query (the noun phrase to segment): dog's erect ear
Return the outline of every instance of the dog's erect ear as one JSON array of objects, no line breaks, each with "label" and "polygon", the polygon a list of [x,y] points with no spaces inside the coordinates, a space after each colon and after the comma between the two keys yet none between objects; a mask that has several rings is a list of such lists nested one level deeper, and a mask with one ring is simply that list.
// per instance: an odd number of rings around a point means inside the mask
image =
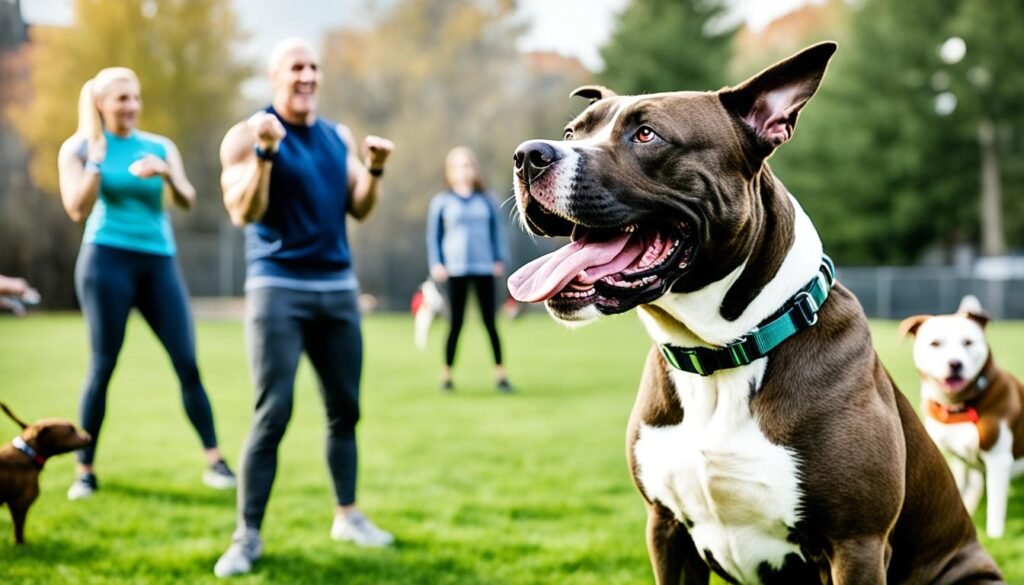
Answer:
[{"label": "dog's erect ear", "polygon": [[974,295],[966,295],[961,301],[957,313],[977,322],[983,329],[991,320],[991,316],[983,309],[979,300]]},{"label": "dog's erect ear", "polygon": [[909,335],[916,335],[918,329],[926,320],[932,317],[931,315],[917,315],[906,318],[899,325],[898,331],[900,339],[904,339]]},{"label": "dog's erect ear", "polygon": [[589,103],[592,104],[597,101],[608,98],[618,96],[615,92],[603,86],[597,85],[587,85],[576,88],[570,95],[570,97],[582,97],[589,100]]},{"label": "dog's erect ear", "polygon": [[772,66],[737,86],[720,90],[719,95],[724,106],[738,117],[754,132],[766,155],[791,138],[800,111],[815,93],[822,79],[829,61],[838,46],[833,42],[824,42],[812,46],[795,55]]},{"label": "dog's erect ear", "polygon": [[983,312],[967,312],[963,314],[968,318],[978,323],[980,327],[984,329],[991,320],[991,317],[987,313]]},{"label": "dog's erect ear", "polygon": [[21,420],[11,411],[7,405],[0,401],[0,409],[17,424],[23,429],[27,428],[28,425]]}]

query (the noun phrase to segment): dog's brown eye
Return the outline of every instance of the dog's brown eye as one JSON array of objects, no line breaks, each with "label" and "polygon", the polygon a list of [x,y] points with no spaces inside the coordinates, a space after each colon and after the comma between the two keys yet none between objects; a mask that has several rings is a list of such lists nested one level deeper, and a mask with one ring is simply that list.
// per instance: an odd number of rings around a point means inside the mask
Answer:
[{"label": "dog's brown eye", "polygon": [[932,340],[929,345],[932,347],[936,347],[936,348],[941,346],[941,342],[937,340]]},{"label": "dog's brown eye", "polygon": [[572,139],[573,137],[573,132],[571,129],[567,129],[564,131],[563,140],[567,141]]},{"label": "dog's brown eye", "polygon": [[634,135],[633,140],[639,143],[648,143],[655,139],[657,135],[655,133],[652,129],[646,126],[641,126]]},{"label": "dog's brown eye", "polygon": [[965,339],[963,342],[963,346],[968,347],[972,345],[973,343],[973,341],[969,339]]}]

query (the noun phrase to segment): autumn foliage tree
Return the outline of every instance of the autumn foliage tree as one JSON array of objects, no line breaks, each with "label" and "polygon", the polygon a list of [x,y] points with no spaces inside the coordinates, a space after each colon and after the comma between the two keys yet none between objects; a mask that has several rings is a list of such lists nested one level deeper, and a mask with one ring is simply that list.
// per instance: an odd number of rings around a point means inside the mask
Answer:
[{"label": "autumn foliage tree", "polygon": [[202,198],[193,221],[206,224],[222,214],[219,202],[217,144],[236,114],[240,85],[250,75],[250,69],[234,60],[234,44],[243,38],[228,0],[76,0],[74,27],[36,29],[29,47],[31,100],[15,108],[11,119],[31,154],[31,176],[39,188],[57,194],[56,158],[60,145],[77,127],[77,99],[83,83],[101,69],[112,66],[131,67],[140,78],[144,107],[140,127],[169,137],[179,145],[187,169]]},{"label": "autumn foliage tree", "polygon": [[[368,29],[345,29],[330,35],[323,52],[324,75],[321,113],[351,126],[358,137],[371,133],[394,139],[397,148],[389,162],[381,201],[367,224],[351,231],[361,282],[366,290],[396,295],[393,305],[401,302],[427,274],[424,233],[427,204],[432,195],[445,188],[443,169],[445,154],[456,145],[467,145],[477,152],[488,185],[509,217],[512,213],[511,192],[512,151],[523,140],[542,135],[556,137],[569,118],[585,104],[568,99],[572,88],[588,81],[590,75],[581,68],[544,77],[529,69],[529,59],[517,51],[516,43],[526,24],[516,18],[513,1],[483,2],[472,0],[404,0],[391,4]],[[509,230],[511,238],[525,238],[517,227]]]}]

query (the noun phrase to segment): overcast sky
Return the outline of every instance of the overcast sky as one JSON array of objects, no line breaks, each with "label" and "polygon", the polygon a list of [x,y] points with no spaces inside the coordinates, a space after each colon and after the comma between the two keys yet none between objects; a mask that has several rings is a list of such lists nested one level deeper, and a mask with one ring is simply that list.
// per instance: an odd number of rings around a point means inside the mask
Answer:
[{"label": "overcast sky", "polygon": [[[280,39],[292,36],[304,37],[316,43],[324,31],[344,26],[361,24],[374,7],[387,6],[392,0],[232,0],[241,17],[242,27],[253,35],[244,49],[244,57],[261,58]],[[600,67],[599,48],[605,41],[613,28],[615,15],[627,4],[629,0],[520,0],[520,14],[533,23],[520,43],[520,50],[550,50],[579,58],[585,65],[593,69]],[[744,19],[750,28],[760,29],[773,19],[809,1],[820,3],[824,0],[730,0],[736,19]],[[72,21],[74,0],[22,0],[22,9],[27,22],[42,24],[67,24]]]}]

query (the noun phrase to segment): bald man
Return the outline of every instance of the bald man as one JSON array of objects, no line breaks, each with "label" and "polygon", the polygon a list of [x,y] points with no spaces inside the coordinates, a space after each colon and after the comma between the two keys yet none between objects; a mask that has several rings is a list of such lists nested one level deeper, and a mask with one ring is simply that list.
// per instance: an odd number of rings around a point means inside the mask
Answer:
[{"label": "bald man", "polygon": [[356,507],[357,454],[355,428],[358,420],[362,345],[357,299],[358,287],[346,231],[346,215],[364,221],[376,204],[378,185],[393,144],[387,139],[369,135],[363,142],[361,162],[349,128],[317,116],[317,99],[321,76],[317,53],[308,42],[291,38],[276,45],[269,60],[269,77],[273,93],[271,105],[228,130],[221,147],[223,201],[233,223],[245,230],[247,267],[246,282],[246,335],[251,376],[255,389],[255,410],[251,429],[243,447],[237,500],[238,518],[231,545],[213,569],[220,578],[249,572],[263,550],[260,530],[278,463],[277,451],[292,412],[294,379],[301,352],[306,353],[316,371],[327,416],[326,458],[336,497],[331,537],[368,547],[390,546],[394,537],[374,525]]}]

